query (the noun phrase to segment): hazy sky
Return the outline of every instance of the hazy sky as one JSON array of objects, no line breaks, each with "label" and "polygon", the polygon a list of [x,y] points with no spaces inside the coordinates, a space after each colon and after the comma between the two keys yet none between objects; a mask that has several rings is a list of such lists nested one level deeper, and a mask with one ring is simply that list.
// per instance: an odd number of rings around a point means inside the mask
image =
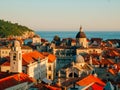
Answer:
[{"label": "hazy sky", "polygon": [[63,29],[70,30],[78,30],[81,24],[86,30],[120,30],[120,0],[0,0],[0,19],[2,19],[17,23],[27,26],[35,30],[65,30]]}]

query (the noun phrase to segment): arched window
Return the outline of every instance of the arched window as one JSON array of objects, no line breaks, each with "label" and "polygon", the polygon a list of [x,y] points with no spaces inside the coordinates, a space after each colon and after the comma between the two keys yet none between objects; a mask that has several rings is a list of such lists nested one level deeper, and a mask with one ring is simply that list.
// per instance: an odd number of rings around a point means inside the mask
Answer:
[{"label": "arched window", "polygon": [[13,60],[16,60],[16,53],[14,53],[13,56]]}]

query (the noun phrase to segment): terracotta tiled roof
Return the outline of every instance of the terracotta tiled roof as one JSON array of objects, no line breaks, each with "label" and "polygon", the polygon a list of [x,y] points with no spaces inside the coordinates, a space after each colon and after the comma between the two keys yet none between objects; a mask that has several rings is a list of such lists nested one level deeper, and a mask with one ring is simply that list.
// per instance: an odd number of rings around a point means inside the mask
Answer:
[{"label": "terracotta tiled roof", "polygon": [[76,39],[72,39],[72,43],[76,43]]},{"label": "terracotta tiled roof", "polygon": [[[22,65],[27,65],[36,61],[37,59],[38,61],[38,58],[42,59],[46,57],[41,53],[37,51],[32,51],[34,52],[27,53],[22,55]],[[10,66],[10,64],[9,60],[7,61],[1,65],[5,66]]]},{"label": "terracotta tiled roof", "polygon": [[61,88],[53,87],[55,86],[45,85],[49,90],[61,90]]},{"label": "terracotta tiled roof", "polygon": [[49,54],[48,57],[48,62],[50,63],[55,61],[56,60],[56,56],[52,54]]},{"label": "terracotta tiled roof", "polygon": [[41,58],[39,59],[42,59],[46,57],[41,53],[37,51],[33,51],[33,52],[28,53],[28,55],[35,59]]},{"label": "terracotta tiled roof", "polygon": [[48,57],[48,62],[50,63],[55,61],[56,60],[56,56],[47,52],[44,52],[42,53],[43,55]]},{"label": "terracotta tiled roof", "polygon": [[81,80],[75,83],[80,86],[85,86],[89,85],[93,83],[97,83],[102,85],[105,86],[105,83],[99,79],[99,78],[92,75],[90,75]]},{"label": "terracotta tiled roof", "polygon": [[118,71],[114,69],[110,69],[108,70],[111,74],[116,75]]},{"label": "terracotta tiled roof", "polygon": [[34,52],[27,53],[22,55],[23,60],[22,64],[25,65],[29,64],[34,62],[40,58],[40,59],[44,59],[45,57],[43,54],[37,51],[32,51]]},{"label": "terracotta tiled roof", "polygon": [[42,38],[41,37],[41,42],[44,42],[42,43],[47,42],[48,42],[48,41]]},{"label": "terracotta tiled roof", "polygon": [[116,75],[117,75],[120,70],[120,66],[118,62],[117,64],[112,65],[115,67],[113,68],[111,68],[108,70],[111,74]]},{"label": "terracotta tiled roof", "polygon": [[112,60],[108,59],[104,59],[100,60],[100,63],[104,65],[113,65],[114,63]]},{"label": "terracotta tiled roof", "polygon": [[38,88],[38,90],[60,90],[62,89],[55,86],[52,86],[41,83],[38,84],[33,87]]},{"label": "terracotta tiled roof", "polygon": [[31,47],[27,46],[21,46],[21,49],[33,49]]},{"label": "terracotta tiled roof", "polygon": [[22,57],[23,61],[22,59],[24,65],[24,62],[29,63],[33,63],[35,60],[30,56],[26,54],[23,54]]},{"label": "terracotta tiled roof", "polygon": [[7,61],[0,66],[10,66],[10,61]]},{"label": "terracotta tiled roof", "polygon": [[92,59],[92,64],[95,65],[100,65],[100,62],[98,60]]},{"label": "terracotta tiled roof", "polygon": [[24,82],[28,82],[31,83],[35,81],[26,74],[22,73],[19,74],[15,74],[11,76],[10,76],[0,79],[0,90],[4,90],[5,89],[13,86]]},{"label": "terracotta tiled roof", "polygon": [[94,83],[92,86],[92,90],[103,90],[104,88],[104,86],[97,83]]},{"label": "terracotta tiled roof", "polygon": [[110,49],[107,49],[106,51],[106,55],[111,56],[109,57],[113,57],[120,56],[120,52],[116,49],[112,49],[114,48]]},{"label": "terracotta tiled roof", "polygon": [[[42,53],[41,53],[37,51],[32,51],[34,52],[27,53],[22,55],[22,65],[27,65],[36,61],[39,59],[41,60],[45,58],[46,57],[48,57],[48,62],[50,63],[55,61],[56,60],[56,56],[52,54],[46,53],[48,52]],[[10,66],[10,63],[9,58],[5,63],[1,64],[4,66]]]}]

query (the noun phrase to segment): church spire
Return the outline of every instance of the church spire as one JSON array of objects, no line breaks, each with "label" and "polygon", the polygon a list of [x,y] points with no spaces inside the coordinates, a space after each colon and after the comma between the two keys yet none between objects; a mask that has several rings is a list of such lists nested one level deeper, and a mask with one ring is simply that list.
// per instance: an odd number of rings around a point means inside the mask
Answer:
[{"label": "church spire", "polygon": [[80,26],[80,32],[82,32],[82,26]]}]

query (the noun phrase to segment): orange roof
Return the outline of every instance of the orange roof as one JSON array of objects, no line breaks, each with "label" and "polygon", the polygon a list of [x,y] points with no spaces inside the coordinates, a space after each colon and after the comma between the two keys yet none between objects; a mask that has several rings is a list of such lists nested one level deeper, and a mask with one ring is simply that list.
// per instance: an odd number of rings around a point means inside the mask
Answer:
[{"label": "orange roof", "polygon": [[34,52],[27,53],[22,55],[23,60],[22,64],[24,65],[28,65],[27,64],[35,62],[37,59],[38,61],[38,58],[42,59],[46,57],[41,53],[37,51],[32,51]]},{"label": "orange roof", "polygon": [[115,63],[111,60],[109,59],[103,59],[99,61],[101,62],[100,63],[105,65],[109,65],[107,64],[112,65]]},{"label": "orange roof", "polygon": [[75,83],[80,86],[86,86],[91,84],[92,83],[97,83],[105,86],[105,83],[99,79],[99,78],[92,75],[90,75],[81,80]]},{"label": "orange roof", "polygon": [[72,43],[76,43],[76,39],[72,39]]},{"label": "orange roof", "polygon": [[[37,51],[32,51],[34,52],[27,53],[22,55],[22,65],[27,65],[36,61],[40,58],[40,60],[45,59],[43,58],[48,57],[48,62],[51,63],[55,61],[56,60],[56,56],[52,54],[46,53],[48,52],[42,53],[41,53]],[[5,66],[10,66],[9,58],[8,61],[7,61],[1,65]]]},{"label": "orange roof", "polygon": [[110,69],[108,70],[111,74],[116,75],[118,71],[115,69]]},{"label": "orange roof", "polygon": [[28,53],[28,55],[35,59],[41,58],[39,59],[42,59],[46,57],[41,53],[37,51],[33,51],[33,52]]},{"label": "orange roof", "polygon": [[[23,54],[22,57],[23,60],[22,61],[27,63],[30,64],[28,63],[33,63],[34,61],[34,59],[28,55],[27,54]],[[24,63],[23,62],[23,64],[24,64]]]},{"label": "orange roof", "polygon": [[119,53],[117,51],[113,50],[113,52],[115,56],[119,56]]},{"label": "orange roof", "polygon": [[51,86],[43,83],[39,83],[33,87],[38,88],[38,90],[61,90],[61,88],[56,86]]},{"label": "orange roof", "polygon": [[94,59],[92,59],[92,64],[95,65],[100,65],[99,61]]},{"label": "orange roof", "polygon": [[1,90],[11,87],[20,83],[26,82],[30,82],[30,83],[34,82],[33,78],[30,78],[27,74],[21,73],[19,74],[15,74],[11,76],[10,76],[0,79],[0,90]]},{"label": "orange roof", "polygon": [[52,54],[49,54],[48,57],[48,62],[51,63],[55,61],[56,60],[56,56]]},{"label": "orange roof", "polygon": [[10,61],[7,61],[0,66],[10,66]]},{"label": "orange roof", "polygon": [[43,55],[48,57],[48,62],[51,63],[55,61],[56,60],[56,56],[47,52],[44,52],[42,53]]},{"label": "orange roof", "polygon": [[104,88],[104,86],[97,83],[96,83],[92,85],[92,90],[103,90]]}]

